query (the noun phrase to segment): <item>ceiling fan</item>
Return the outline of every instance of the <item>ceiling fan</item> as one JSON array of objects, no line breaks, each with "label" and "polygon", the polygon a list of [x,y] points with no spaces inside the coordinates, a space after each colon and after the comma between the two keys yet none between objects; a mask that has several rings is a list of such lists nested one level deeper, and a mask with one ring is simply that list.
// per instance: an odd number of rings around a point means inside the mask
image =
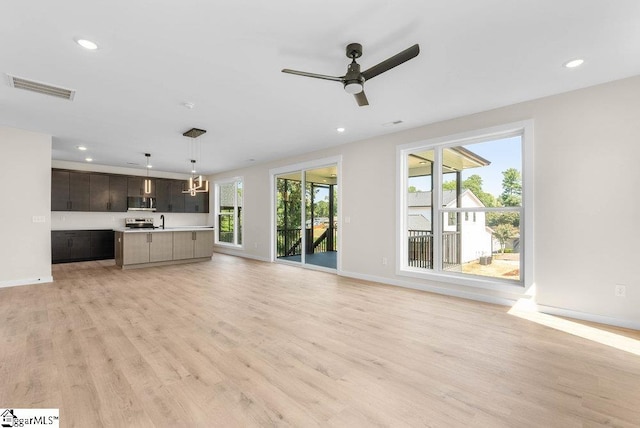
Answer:
[{"label": "ceiling fan", "polygon": [[416,44],[401,52],[362,72],[360,70],[360,65],[356,62],[356,58],[362,57],[362,45],[358,43],[349,43],[346,48],[346,56],[353,60],[348,66],[347,73],[342,77],[324,75],[294,70],[284,68],[281,72],[320,79],[337,81],[342,83],[346,92],[354,95],[359,106],[364,106],[369,105],[367,98],[364,92],[364,85],[365,81],[369,80],[415,57],[419,54],[419,45]]}]

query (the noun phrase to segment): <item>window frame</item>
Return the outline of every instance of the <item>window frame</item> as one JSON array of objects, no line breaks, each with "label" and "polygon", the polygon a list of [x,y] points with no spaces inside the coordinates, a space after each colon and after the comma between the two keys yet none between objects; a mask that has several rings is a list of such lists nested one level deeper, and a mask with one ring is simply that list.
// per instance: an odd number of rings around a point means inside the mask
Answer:
[{"label": "window frame", "polygon": [[[520,293],[534,285],[534,244],[533,197],[534,193],[533,172],[533,138],[534,124],[532,119],[517,122],[414,142],[397,146],[397,180],[396,255],[396,275],[431,280],[467,286]],[[451,272],[438,269],[430,270],[408,266],[407,208],[408,168],[407,156],[418,151],[435,150],[436,156],[432,178],[435,210],[433,216],[432,232],[434,237],[434,267],[442,265],[441,240],[435,237],[443,232],[443,213],[460,212],[513,210],[513,207],[497,208],[443,208],[441,189],[442,173],[440,158],[443,149],[455,146],[461,146],[501,139],[514,136],[521,136],[522,178],[522,194],[521,205],[518,209],[520,213],[520,239],[523,256],[521,264],[521,277],[519,281],[509,280]]]},{"label": "window frame", "polygon": [[[243,190],[242,201],[242,207],[244,207],[244,180],[242,176],[239,176],[220,180],[215,182],[215,208],[214,225],[215,223],[214,244],[222,246],[240,249],[244,249],[244,228],[242,227],[243,221],[244,209],[239,209],[238,202],[238,188],[240,184]],[[233,242],[220,241],[219,238],[220,227],[219,220],[221,215],[222,215],[220,207],[220,186],[230,184],[234,184],[234,196],[233,219],[234,229]],[[238,230],[238,225],[240,225],[240,230]],[[238,245],[239,239],[241,243]]]}]

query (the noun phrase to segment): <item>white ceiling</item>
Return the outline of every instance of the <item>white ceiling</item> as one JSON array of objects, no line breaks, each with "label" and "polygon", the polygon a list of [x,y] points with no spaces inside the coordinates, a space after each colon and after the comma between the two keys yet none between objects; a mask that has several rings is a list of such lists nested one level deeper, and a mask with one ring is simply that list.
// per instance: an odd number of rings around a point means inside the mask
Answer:
[{"label": "white ceiling", "polygon": [[[86,155],[74,147],[84,144],[95,163],[126,167],[128,162],[145,163],[144,152],[150,152],[154,170],[188,173],[189,140],[180,134],[193,126],[208,130],[201,140],[200,172],[213,173],[288,156],[557,93],[640,74],[640,0],[424,0],[278,1],[135,0],[90,1],[82,0],[4,0],[0,17],[0,72],[77,90],[73,102],[9,87],[5,81],[0,84],[0,124],[53,135],[53,159],[83,162]],[[358,60],[364,70],[418,42],[422,51],[418,57],[366,83],[369,107],[358,107],[352,95],[346,94],[339,83],[283,74],[282,67],[341,77],[349,61],[343,51],[349,42],[363,43],[364,55]],[[96,41],[100,49],[87,52],[73,41],[79,37]],[[585,58],[584,66],[566,70],[561,64],[576,57]],[[195,103],[195,109],[184,108],[183,102]],[[347,128],[341,135],[335,131],[338,126]],[[401,125],[383,126],[400,119]]]}]

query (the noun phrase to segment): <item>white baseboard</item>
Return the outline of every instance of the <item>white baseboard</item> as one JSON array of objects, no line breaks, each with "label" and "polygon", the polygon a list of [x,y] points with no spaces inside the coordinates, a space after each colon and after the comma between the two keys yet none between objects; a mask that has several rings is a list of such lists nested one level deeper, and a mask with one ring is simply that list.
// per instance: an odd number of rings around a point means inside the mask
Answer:
[{"label": "white baseboard", "polygon": [[631,329],[640,330],[640,322],[629,320],[588,313],[567,309],[537,304],[535,306],[537,311],[543,313],[570,318],[614,326]]},{"label": "white baseboard", "polygon": [[478,293],[474,293],[455,289],[426,284],[420,284],[408,281],[387,278],[351,272],[342,271],[337,274],[347,277],[381,283],[388,285],[424,291],[445,295],[478,301],[506,306],[511,306],[516,303],[517,299],[512,299],[495,296],[490,296]]},{"label": "white baseboard", "polygon": [[14,280],[6,281],[0,281],[0,288],[18,286],[43,283],[48,283],[53,282],[53,276],[45,276],[45,277]]},{"label": "white baseboard", "polygon": [[[426,284],[419,284],[407,281],[386,278],[363,274],[342,271],[338,274],[347,277],[407,288],[478,301],[506,306],[512,306],[516,304],[517,300],[486,295],[442,287]],[[582,312],[573,310],[542,305],[531,302],[530,306],[533,311],[559,316],[631,329],[640,330],[640,322],[629,320]]]},{"label": "white baseboard", "polygon": [[244,253],[235,251],[221,251],[220,248],[214,248],[214,254],[217,253],[233,256],[251,259],[254,260],[265,262],[271,262],[270,258],[266,258],[249,254]]}]

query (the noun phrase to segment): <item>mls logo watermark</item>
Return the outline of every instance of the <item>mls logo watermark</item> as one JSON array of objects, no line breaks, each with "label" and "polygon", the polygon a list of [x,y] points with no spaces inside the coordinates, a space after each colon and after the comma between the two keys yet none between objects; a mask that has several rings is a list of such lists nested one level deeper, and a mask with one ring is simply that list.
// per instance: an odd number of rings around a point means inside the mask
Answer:
[{"label": "mls logo watermark", "polygon": [[44,426],[52,428],[59,428],[59,409],[6,409],[4,410],[0,409],[0,427],[4,428],[21,427],[39,427]]}]

